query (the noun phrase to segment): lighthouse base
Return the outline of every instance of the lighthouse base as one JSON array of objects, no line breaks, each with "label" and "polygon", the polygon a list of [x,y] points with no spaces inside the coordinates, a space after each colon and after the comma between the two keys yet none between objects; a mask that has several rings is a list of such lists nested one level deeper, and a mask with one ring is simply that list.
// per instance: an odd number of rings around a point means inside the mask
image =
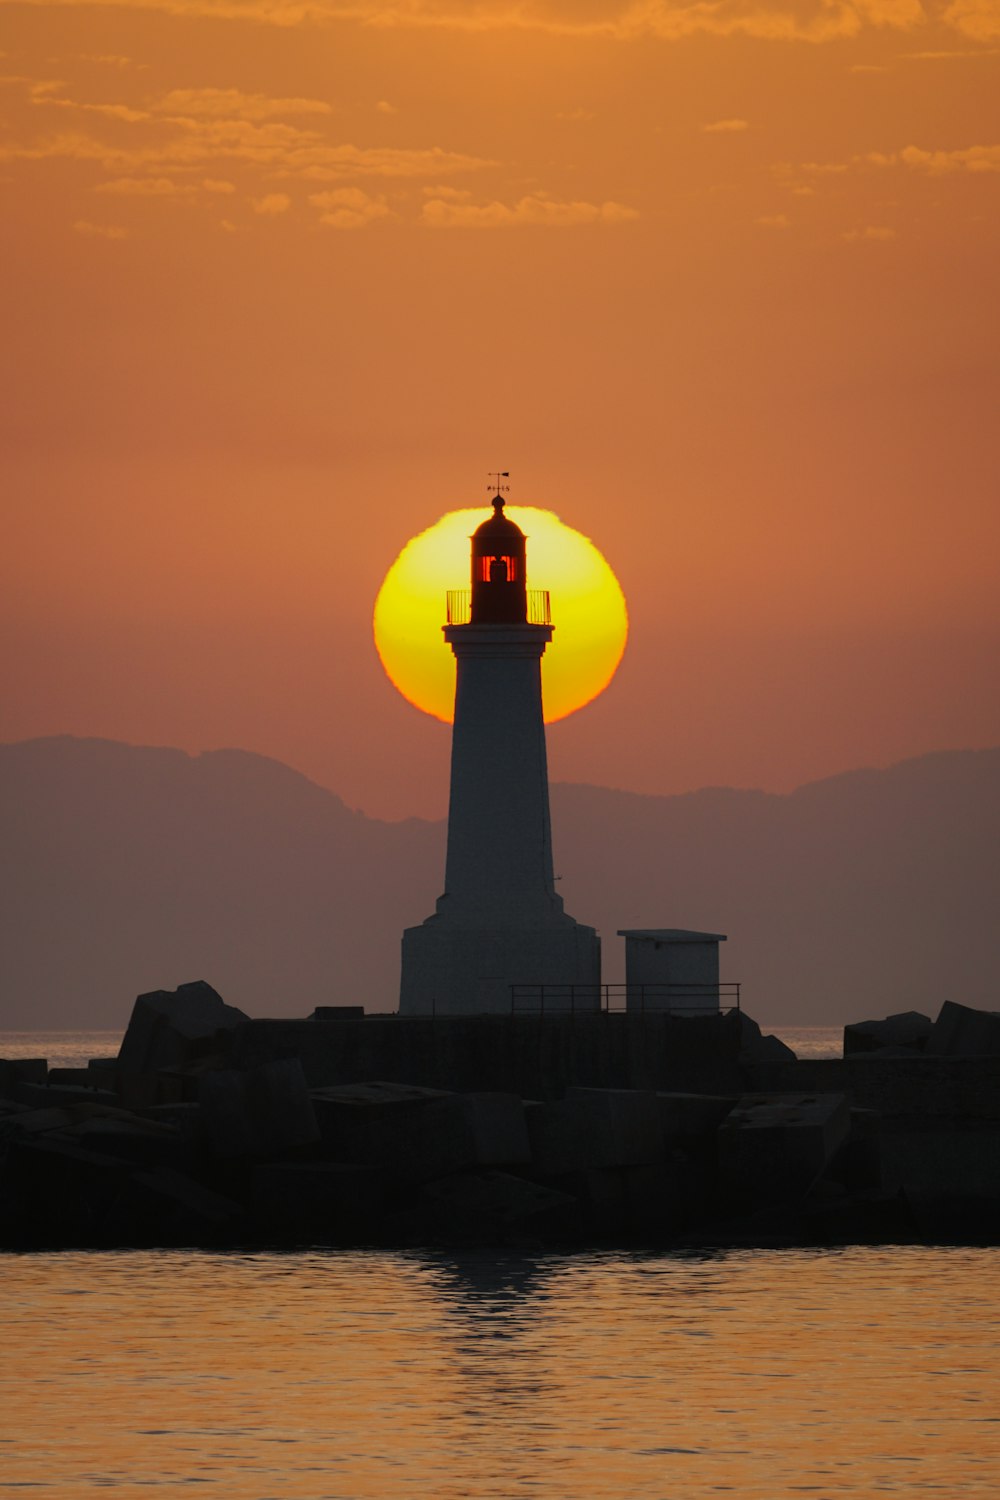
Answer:
[{"label": "lighthouse base", "polygon": [[559,922],[536,927],[491,926],[487,928],[459,927],[437,914],[420,925],[403,931],[400,1015],[430,1015],[507,1014],[541,1008],[543,985],[546,1005],[568,1010],[596,1010],[600,1009],[600,939],[595,930],[566,917]]}]

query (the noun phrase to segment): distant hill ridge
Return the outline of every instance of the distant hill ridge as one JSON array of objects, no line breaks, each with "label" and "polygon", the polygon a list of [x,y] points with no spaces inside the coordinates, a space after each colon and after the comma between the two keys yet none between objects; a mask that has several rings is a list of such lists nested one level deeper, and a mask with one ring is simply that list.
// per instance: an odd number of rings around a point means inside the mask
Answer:
[{"label": "distant hill ridge", "polygon": [[[0,1029],[123,1026],[135,993],[204,976],[229,1000],[256,1015],[301,1015],[319,1003],[352,1002],[392,1010],[397,994],[400,932],[431,912],[443,878],[445,824],[413,818],[392,824],[368,817],[281,762],[241,750],[187,752],[62,736],[0,746]],[[821,1026],[909,1008],[935,1011],[945,998],[999,1007],[1000,749],[936,752],[881,770],[848,771],[785,795],[713,787],[667,798],[572,783],[552,786],[556,866],[568,911],[603,931],[606,979],[623,978],[619,927],[650,925],[699,927],[727,932],[722,974],[743,983],[745,1008],[765,1022]]]}]

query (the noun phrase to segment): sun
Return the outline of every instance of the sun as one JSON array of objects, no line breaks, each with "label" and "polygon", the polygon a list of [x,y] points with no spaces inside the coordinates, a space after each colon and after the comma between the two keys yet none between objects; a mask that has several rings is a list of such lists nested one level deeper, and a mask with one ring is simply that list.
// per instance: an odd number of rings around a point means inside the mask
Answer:
[{"label": "sun", "polygon": [[[550,590],[554,634],[541,663],[544,715],[547,723],[562,719],[588,704],[608,686],[623,655],[629,625],[625,598],[614,572],[593,542],[545,509],[509,505],[504,511],[527,535],[528,587]],[[373,623],[375,646],[389,679],[408,702],[446,723],[453,720],[456,663],[442,636],[446,590],[468,588],[471,534],[485,517],[485,509],[464,509],[450,512],[408,542],[388,570],[375,601]]]}]

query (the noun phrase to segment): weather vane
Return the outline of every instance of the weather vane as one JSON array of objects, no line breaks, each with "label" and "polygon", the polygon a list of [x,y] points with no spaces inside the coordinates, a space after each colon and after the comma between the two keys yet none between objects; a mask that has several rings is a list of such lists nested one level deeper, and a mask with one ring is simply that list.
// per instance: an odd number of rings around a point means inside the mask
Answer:
[{"label": "weather vane", "polygon": [[509,478],[509,471],[489,471],[489,478],[496,481],[495,485],[491,482],[488,489],[498,495],[510,491],[510,486],[500,483],[504,479]]}]

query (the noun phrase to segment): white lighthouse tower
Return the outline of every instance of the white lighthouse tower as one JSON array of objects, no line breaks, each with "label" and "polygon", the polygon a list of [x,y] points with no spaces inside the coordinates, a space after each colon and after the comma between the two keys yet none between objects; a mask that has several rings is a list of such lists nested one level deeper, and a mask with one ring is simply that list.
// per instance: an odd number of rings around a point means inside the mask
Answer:
[{"label": "white lighthouse tower", "polygon": [[554,886],[545,737],[541,687],[541,658],[553,634],[547,593],[526,589],[526,537],[505,514],[499,484],[491,516],[473,533],[471,590],[450,594],[444,635],[457,660],[445,889],[431,918],[403,933],[400,1014],[510,1013],[514,986],[518,987],[518,1007],[544,1004],[596,1010],[600,1003],[600,940],[593,928],[581,925],[566,914]]}]

